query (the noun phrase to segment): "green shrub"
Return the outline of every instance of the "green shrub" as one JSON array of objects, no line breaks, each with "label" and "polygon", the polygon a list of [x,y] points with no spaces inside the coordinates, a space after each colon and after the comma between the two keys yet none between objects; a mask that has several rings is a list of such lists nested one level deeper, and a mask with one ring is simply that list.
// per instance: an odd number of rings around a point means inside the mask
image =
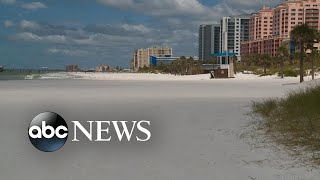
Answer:
[{"label": "green shrub", "polygon": [[253,114],[257,115],[263,119],[262,128],[266,129],[266,133],[272,136],[273,140],[292,149],[296,148],[300,151],[305,150],[312,153],[314,162],[320,165],[320,109],[319,111],[320,103],[320,86],[315,87],[311,87],[304,90],[296,91],[288,94],[285,98],[277,99],[268,99],[261,102],[253,102],[252,109]]},{"label": "green shrub", "polygon": [[289,77],[297,77],[299,75],[299,71],[291,69],[288,69],[284,70],[284,76]]}]

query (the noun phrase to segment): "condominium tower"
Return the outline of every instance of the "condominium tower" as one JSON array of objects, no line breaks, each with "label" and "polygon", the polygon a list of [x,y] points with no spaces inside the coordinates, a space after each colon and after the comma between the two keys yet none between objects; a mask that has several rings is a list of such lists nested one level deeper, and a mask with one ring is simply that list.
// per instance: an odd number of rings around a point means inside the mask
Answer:
[{"label": "condominium tower", "polygon": [[249,40],[249,23],[250,15],[238,15],[240,16],[223,17],[221,20],[221,39],[220,52],[232,52],[236,53],[237,59],[239,62],[241,59],[241,42]]},{"label": "condominium tower", "polygon": [[155,57],[165,57],[170,56],[170,58],[173,54],[172,52],[172,48],[164,47],[154,47],[150,48],[144,48],[135,50],[133,56],[133,68],[134,70],[138,70],[139,68],[148,67],[150,66],[150,57],[154,56]]},{"label": "condominium tower", "polygon": [[221,29],[219,24],[211,24],[207,25],[200,25],[199,30],[199,55],[199,59],[204,60],[210,60],[211,58],[211,54],[212,54],[220,52],[220,43]]}]

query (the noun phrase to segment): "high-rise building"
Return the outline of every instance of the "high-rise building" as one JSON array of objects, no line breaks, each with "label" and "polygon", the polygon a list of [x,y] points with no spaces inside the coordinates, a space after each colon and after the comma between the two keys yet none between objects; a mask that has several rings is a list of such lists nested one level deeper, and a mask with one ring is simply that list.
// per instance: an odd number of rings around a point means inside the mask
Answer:
[{"label": "high-rise building", "polygon": [[[251,15],[250,22],[250,40],[242,43],[241,50],[242,54],[267,54],[275,56],[279,47],[285,42],[290,41],[290,33],[293,28],[298,25],[304,24],[304,23],[320,31],[320,0],[287,0],[282,3],[274,8],[273,9],[264,7],[259,11]],[[272,32],[269,31],[272,29]]]},{"label": "high-rise building", "polygon": [[150,66],[150,58],[151,56],[160,57],[172,56],[173,55],[172,48],[164,47],[154,47],[150,48],[144,48],[135,50],[134,54],[133,55],[133,68],[134,70],[138,70],[139,68],[148,67]]},{"label": "high-rise building", "polygon": [[211,54],[220,52],[220,39],[221,29],[219,24],[209,24],[207,25],[200,25],[199,30],[199,51],[198,49],[199,55],[199,59],[204,60],[208,60],[212,59]]},{"label": "high-rise building", "polygon": [[69,72],[75,72],[80,70],[78,65],[74,64],[70,65],[66,65],[66,71]]},{"label": "high-rise building", "polygon": [[223,17],[221,21],[221,41],[220,52],[231,52],[236,53],[237,61],[241,60],[241,42],[249,40],[249,23],[250,15],[238,15],[240,16]]},{"label": "high-rise building", "polygon": [[249,27],[250,27],[249,32],[249,40],[255,40],[260,39],[267,38],[270,36],[272,36],[273,28],[273,9],[269,7],[264,6],[263,8],[256,13],[253,13],[250,18]]}]

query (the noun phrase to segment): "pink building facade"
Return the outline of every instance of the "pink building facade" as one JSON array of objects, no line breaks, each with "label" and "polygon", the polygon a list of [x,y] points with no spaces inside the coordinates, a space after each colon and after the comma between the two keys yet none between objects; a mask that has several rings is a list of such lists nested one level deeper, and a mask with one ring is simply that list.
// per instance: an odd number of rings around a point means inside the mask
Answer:
[{"label": "pink building facade", "polygon": [[256,13],[252,14],[250,21],[250,36],[249,41],[242,43],[241,48],[241,55],[256,54],[267,54],[275,56],[277,49],[281,46],[282,42],[290,40],[290,32],[296,25],[300,25],[305,23],[314,28],[320,30],[320,0],[288,0],[272,9],[273,8],[264,7]]},{"label": "pink building facade", "polygon": [[255,40],[260,39],[267,38],[272,35],[273,31],[272,26],[273,28],[273,9],[268,7],[264,7],[256,13],[252,14],[249,24],[250,28],[249,29],[249,40]]}]

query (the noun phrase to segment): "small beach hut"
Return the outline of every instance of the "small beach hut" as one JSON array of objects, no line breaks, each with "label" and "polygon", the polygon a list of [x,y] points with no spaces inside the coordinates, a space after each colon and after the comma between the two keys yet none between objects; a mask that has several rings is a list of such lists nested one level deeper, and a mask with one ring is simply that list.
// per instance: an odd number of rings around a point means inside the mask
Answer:
[{"label": "small beach hut", "polygon": [[213,57],[217,57],[218,61],[217,64],[214,65],[214,77],[217,78],[233,78],[235,77],[234,68],[234,61],[236,54],[237,53],[229,52],[224,52],[222,53],[215,53],[210,55]]}]

